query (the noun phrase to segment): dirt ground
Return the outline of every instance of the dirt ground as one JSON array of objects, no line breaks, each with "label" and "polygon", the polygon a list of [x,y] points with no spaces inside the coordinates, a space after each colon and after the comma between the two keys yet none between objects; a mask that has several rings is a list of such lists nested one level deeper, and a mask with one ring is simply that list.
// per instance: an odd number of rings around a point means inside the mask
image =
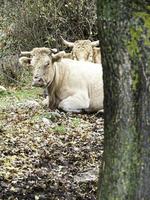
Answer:
[{"label": "dirt ground", "polygon": [[[96,195],[99,167],[103,149],[103,118],[94,114],[74,114],[61,112],[57,110],[53,111],[49,110],[41,105],[42,99],[39,98],[35,100],[34,96],[29,99],[23,98],[25,99],[16,101],[16,96],[9,96],[9,104],[0,107],[0,200],[66,200],[96,200]],[[7,96],[0,98],[1,102],[7,100]]]}]

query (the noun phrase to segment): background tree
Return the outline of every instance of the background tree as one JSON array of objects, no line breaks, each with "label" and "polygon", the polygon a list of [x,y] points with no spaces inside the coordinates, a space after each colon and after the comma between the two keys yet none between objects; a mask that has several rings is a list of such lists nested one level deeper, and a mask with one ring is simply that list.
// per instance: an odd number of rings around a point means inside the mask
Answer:
[{"label": "background tree", "polygon": [[[65,0],[60,1],[58,0],[25,0],[21,1],[17,0],[7,0],[1,2],[0,15],[0,31],[6,32],[5,30],[13,25],[13,30],[11,33],[11,42],[6,41],[8,47],[10,47],[9,43],[14,43],[14,45],[11,45],[11,50],[13,46],[13,52],[19,50],[22,48],[27,49],[31,49],[37,46],[51,46],[59,48],[61,47],[60,36],[61,35],[65,38],[73,41],[79,39],[87,39],[96,40],[98,35],[97,35],[96,12],[96,0],[80,0],[76,1],[72,0],[67,1]],[[0,40],[1,42],[1,33],[0,35]]]},{"label": "background tree", "polygon": [[98,11],[99,33],[100,42],[102,50],[102,58],[104,73],[104,87],[105,93],[104,108],[105,112],[104,116],[105,124],[104,130],[105,134],[104,143],[104,152],[102,169],[100,173],[98,199],[103,200],[150,200],[150,115],[150,6],[149,1],[144,0],[142,1],[119,0],[115,1],[97,0]]},{"label": "background tree", "polygon": [[[9,60],[9,56],[12,54],[20,54],[20,50],[30,50],[35,47],[40,47],[42,46],[56,48],[60,50],[65,48],[61,41],[60,36],[62,36],[66,39],[72,41],[79,39],[87,39],[96,40],[98,39],[96,17],[96,0],[80,0],[76,1],[72,0],[67,1],[65,0],[21,0],[0,0],[0,58],[2,58],[0,65],[0,84],[5,82],[8,85],[18,83],[14,80],[13,82],[14,77],[20,77],[22,81],[22,76],[17,74],[24,71],[23,69],[19,70],[12,71],[14,62],[16,66],[17,60],[12,61],[11,56]],[[28,79],[28,74],[24,77],[24,72],[23,77]],[[7,62],[3,63],[3,60],[7,60]]]}]

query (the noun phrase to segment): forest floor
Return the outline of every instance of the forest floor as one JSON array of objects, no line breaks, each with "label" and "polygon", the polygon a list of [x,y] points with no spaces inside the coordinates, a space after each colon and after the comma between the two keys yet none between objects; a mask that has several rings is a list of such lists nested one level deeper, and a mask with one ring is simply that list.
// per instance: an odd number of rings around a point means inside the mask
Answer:
[{"label": "forest floor", "polygon": [[0,200],[85,200],[95,200],[97,187],[99,167],[102,155],[103,143],[103,118],[99,117],[94,114],[74,114],[61,112],[57,110],[53,111],[43,107],[41,103],[43,99],[41,95],[42,91],[39,89],[24,88],[23,90],[18,90],[12,89],[0,95]]}]

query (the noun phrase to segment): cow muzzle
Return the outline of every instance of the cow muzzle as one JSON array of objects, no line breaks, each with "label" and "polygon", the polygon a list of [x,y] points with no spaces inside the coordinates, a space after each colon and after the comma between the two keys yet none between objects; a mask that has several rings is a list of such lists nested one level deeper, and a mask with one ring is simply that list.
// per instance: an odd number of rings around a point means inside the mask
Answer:
[{"label": "cow muzzle", "polygon": [[44,81],[42,78],[38,77],[34,77],[32,82],[32,86],[38,87],[42,87],[45,86]]}]

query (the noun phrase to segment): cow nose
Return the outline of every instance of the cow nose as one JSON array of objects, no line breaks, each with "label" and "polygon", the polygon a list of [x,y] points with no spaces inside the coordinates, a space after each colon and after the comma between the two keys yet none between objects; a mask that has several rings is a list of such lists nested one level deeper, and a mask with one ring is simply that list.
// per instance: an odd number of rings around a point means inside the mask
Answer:
[{"label": "cow nose", "polygon": [[35,85],[39,86],[42,86],[44,83],[44,81],[41,77],[35,76],[33,79],[32,85],[35,86],[33,85],[37,86]]},{"label": "cow nose", "polygon": [[43,79],[39,77],[34,77],[34,79],[38,82],[43,82]]}]

